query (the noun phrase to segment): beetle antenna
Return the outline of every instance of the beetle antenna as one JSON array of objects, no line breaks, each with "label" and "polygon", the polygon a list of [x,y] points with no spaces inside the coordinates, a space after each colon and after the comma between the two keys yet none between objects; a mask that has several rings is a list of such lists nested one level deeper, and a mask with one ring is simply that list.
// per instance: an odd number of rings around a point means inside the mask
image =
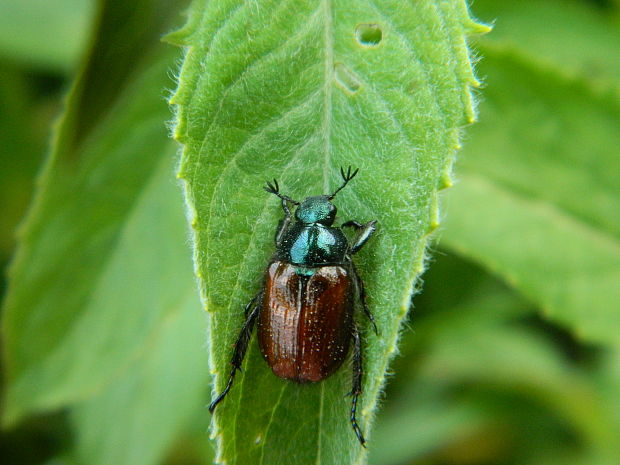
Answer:
[{"label": "beetle antenna", "polygon": [[264,186],[264,190],[279,197],[282,200],[290,202],[295,205],[299,205],[299,202],[294,200],[288,196],[284,195],[279,192],[279,185],[276,179],[273,179],[273,182],[269,181],[266,182],[266,186]]},{"label": "beetle antenna", "polygon": [[346,172],[344,170],[341,166],[340,171],[340,172],[344,182],[341,186],[337,188],[335,192],[328,196],[328,200],[330,200],[330,201],[335,197],[337,193],[343,189],[348,183],[350,181],[356,176],[359,171],[359,168],[354,170],[355,171],[351,172],[351,166],[349,166]]}]

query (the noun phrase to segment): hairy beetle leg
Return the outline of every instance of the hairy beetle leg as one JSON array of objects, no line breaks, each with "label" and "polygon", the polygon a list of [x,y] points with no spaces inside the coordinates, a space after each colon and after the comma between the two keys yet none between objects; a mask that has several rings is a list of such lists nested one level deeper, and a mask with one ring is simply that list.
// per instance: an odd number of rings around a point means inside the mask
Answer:
[{"label": "hairy beetle leg", "polygon": [[362,391],[362,377],[363,373],[362,362],[361,338],[357,327],[354,322],[352,330],[352,336],[354,340],[353,357],[353,366],[352,389],[350,393],[352,397],[352,402],[350,420],[351,425],[358,440],[363,447],[366,448],[366,442],[360,427],[359,427],[356,416],[358,398]]},{"label": "hairy beetle leg", "polygon": [[377,221],[375,220],[369,222],[364,224],[360,224],[359,222],[352,220],[342,223],[341,227],[351,227],[357,230],[357,235],[354,241],[349,250],[349,254],[353,255],[359,251],[366,243],[374,233],[376,229],[376,225]]},{"label": "hairy beetle leg", "polygon": [[225,397],[231,389],[237,370],[241,371],[241,365],[245,356],[251,336],[255,321],[261,307],[257,303],[260,299],[262,292],[254,297],[246,306],[244,312],[246,316],[246,320],[241,330],[235,345],[231,362],[232,367],[226,387],[208,407],[211,414],[216,407]]}]

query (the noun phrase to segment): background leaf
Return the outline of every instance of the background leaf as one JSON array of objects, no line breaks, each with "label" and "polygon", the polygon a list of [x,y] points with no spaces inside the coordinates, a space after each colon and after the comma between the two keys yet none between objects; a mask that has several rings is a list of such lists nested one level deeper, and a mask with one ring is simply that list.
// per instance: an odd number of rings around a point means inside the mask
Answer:
[{"label": "background leaf", "polygon": [[[448,353],[446,347],[470,337],[473,330],[482,333],[493,332],[510,321],[530,312],[524,302],[481,270],[451,256],[439,254],[424,277],[424,291],[416,300],[416,307],[411,318],[411,326],[404,332],[400,356],[395,361],[393,369],[395,377],[389,385],[385,409],[378,418],[375,440],[380,446],[370,450],[370,463],[386,465],[421,461],[426,457],[460,442],[487,431],[499,412],[480,409],[473,400],[452,394],[451,389],[460,382],[454,372],[448,369],[447,364],[454,363],[458,369],[465,371],[461,364],[471,365],[479,360],[468,346],[464,345],[459,353]],[[454,285],[445,287],[446,281]]]},{"label": "background leaf", "polygon": [[53,99],[48,96],[41,97],[26,72],[10,64],[0,64],[0,122],[0,145],[4,151],[0,159],[0,202],[2,206],[2,215],[0,215],[0,263],[4,263],[8,259],[14,245],[14,230],[29,202],[33,185],[33,179],[44,148],[48,121],[54,109]]},{"label": "background leaf", "polygon": [[85,44],[90,20],[93,15],[96,2],[92,0],[56,0],[52,2],[45,0],[31,0],[9,1],[0,1],[0,58],[21,62],[54,71],[66,71],[74,67]]},{"label": "background leaf", "polygon": [[620,47],[620,39],[617,22],[613,21],[611,15],[613,8],[595,8],[606,2],[592,1],[560,0],[530,0],[497,2],[490,0],[476,0],[475,11],[479,16],[495,23],[492,35],[481,38],[480,43],[484,46],[493,46],[508,50],[545,68],[550,67],[559,70],[565,75],[580,77],[595,88],[615,87],[619,91],[620,69],[620,55],[616,52]]},{"label": "background leaf", "polygon": [[620,279],[620,222],[616,212],[620,210],[620,168],[616,150],[620,143],[620,106],[617,99],[608,94],[596,94],[585,81],[562,77],[553,69],[541,69],[511,53],[486,47],[484,51],[487,59],[480,69],[488,78],[489,88],[480,112],[485,116],[484,123],[472,130],[472,138],[460,165],[461,182],[448,196],[448,209],[442,243],[485,264],[542,306],[546,315],[574,330],[579,336],[591,341],[616,343],[620,324],[620,316],[614,311],[620,298],[617,284]]},{"label": "background leaf", "polygon": [[[99,39],[69,101],[69,108],[59,129],[60,135],[24,232],[12,273],[4,320],[5,351],[9,376],[4,420],[11,423],[27,415],[78,403],[73,418],[77,434],[77,455],[81,462],[94,464],[123,463],[156,464],[165,455],[197,407],[204,410],[207,360],[202,341],[201,318],[186,242],[186,227],[180,193],[173,176],[176,146],[168,137],[164,119],[169,115],[162,90],[170,82],[167,73],[173,64],[173,48],[152,40],[149,48],[127,47],[124,59],[135,62],[129,74],[116,53],[111,55],[104,53],[113,42],[123,10],[110,3],[102,9]],[[151,6],[142,10],[142,31],[158,37],[157,29],[167,27],[161,21],[162,13],[179,11],[168,7],[155,12]],[[107,81],[118,84],[108,88],[107,98],[92,94],[103,90],[96,69],[108,69]],[[128,27],[139,21],[137,14],[125,17]],[[80,117],[87,110],[88,118]]]},{"label": "background leaf", "polygon": [[[211,359],[218,389],[222,388],[229,370],[230,348],[242,323],[244,304],[260,289],[262,273],[271,253],[271,235],[281,213],[277,202],[260,191],[265,178],[277,177],[286,193],[295,198],[331,191],[339,182],[338,166],[359,166],[360,174],[350,189],[337,198],[341,218],[378,219],[380,232],[358,259],[382,337],[365,332],[365,394],[358,414],[367,432],[389,357],[395,350],[398,327],[408,308],[416,276],[421,272],[427,236],[436,225],[436,190],[447,183],[451,155],[457,147],[459,127],[474,120],[468,85],[476,85],[468,60],[464,34],[486,29],[472,22],[462,2],[430,3],[374,2],[257,2],[195,2],[188,26],[170,39],[189,46],[174,102],[178,107],[177,139],[185,145],[179,176],[184,179],[194,234],[196,268],[210,316]],[[342,397],[350,383],[351,371],[344,369],[325,382],[302,387],[273,377],[253,343],[231,395],[218,408],[214,427],[219,446],[218,460],[227,463],[351,463],[365,460],[348,422],[348,404]],[[369,44],[359,37],[359,24],[377,24],[382,33],[380,44]]]},{"label": "background leaf", "polygon": [[[185,296],[159,320],[156,332],[144,342],[140,353],[119,379],[114,379],[109,386],[98,395],[76,407],[72,416],[77,436],[77,451],[81,463],[96,464],[119,464],[146,465],[160,463],[161,457],[168,452],[175,438],[197,411],[206,416],[205,402],[207,398],[208,374],[206,353],[204,349],[204,316],[200,313],[195,289],[187,286],[193,281],[187,279]],[[185,224],[180,207],[178,187],[170,181],[171,163],[164,163],[146,191],[141,203],[149,204],[140,209],[139,215],[147,218],[136,218],[133,222],[142,227],[135,236],[143,239],[161,218],[173,218],[177,220],[171,229]],[[188,277],[178,266],[175,270],[183,277]],[[203,441],[208,441],[203,431]],[[153,247],[148,241],[144,246]],[[158,265],[170,267],[170,263]]]},{"label": "background leaf", "polygon": [[[416,310],[412,317],[414,330],[405,332],[401,356],[395,362],[396,377],[389,386],[386,406],[378,420],[375,439],[380,446],[371,450],[370,462],[383,465],[409,463],[508,463],[615,463],[620,455],[616,439],[620,431],[615,409],[608,408],[616,391],[602,388],[593,375],[596,368],[587,363],[589,359],[569,346],[560,334],[547,332],[534,317],[536,309],[502,283],[481,270],[452,256],[439,254],[425,277],[425,291],[416,301]],[[446,289],[445,282],[455,283]]]},{"label": "background leaf", "polygon": [[[157,317],[178,300],[178,287],[142,287],[143,295],[138,298],[135,280],[126,280],[129,275],[154,283],[154,279],[166,281],[177,278],[186,290],[191,286],[178,273],[178,266],[168,270],[169,275],[159,274],[167,268],[161,264],[177,259],[183,268],[184,243],[173,244],[166,257],[164,248],[157,256],[148,247],[139,252],[140,260],[133,259],[134,270],[127,268],[127,249],[123,248],[123,233],[136,201],[150,177],[145,174],[157,168],[158,158],[171,152],[162,120],[167,108],[160,95],[170,63],[159,50],[155,56],[147,54],[132,79],[127,81],[121,98],[117,102],[112,95],[105,110],[101,109],[98,133],[75,132],[75,123],[80,120],[80,104],[89,100],[88,88],[81,80],[74,89],[68,112],[60,129],[60,136],[43,178],[42,186],[21,237],[21,245],[11,271],[12,284],[7,295],[4,323],[5,349],[9,381],[5,419],[11,422],[29,410],[51,408],[89,396],[123,366],[157,324]],[[151,237],[155,244],[159,243],[157,235],[164,231],[154,230]],[[178,224],[177,237],[183,237],[183,226]],[[83,74],[88,77],[92,64],[92,59]],[[159,263],[146,264],[149,258]],[[136,307],[145,312],[141,318]],[[140,239],[145,245],[149,237]]]}]

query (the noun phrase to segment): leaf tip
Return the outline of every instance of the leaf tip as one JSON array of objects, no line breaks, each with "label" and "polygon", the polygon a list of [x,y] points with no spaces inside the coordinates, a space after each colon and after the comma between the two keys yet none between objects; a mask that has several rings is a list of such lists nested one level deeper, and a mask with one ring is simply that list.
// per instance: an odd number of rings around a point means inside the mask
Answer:
[{"label": "leaf tip", "polygon": [[187,41],[187,36],[182,28],[180,29],[169,33],[160,38],[162,42],[181,47],[189,45]]},{"label": "leaf tip", "polygon": [[482,82],[477,79],[474,77],[472,77],[468,82],[469,85],[474,88],[479,88],[482,86]]},{"label": "leaf tip", "polygon": [[453,181],[451,177],[448,173],[446,173],[440,178],[440,182],[438,186],[438,190],[443,190],[449,188],[453,186]]},{"label": "leaf tip", "polygon": [[469,35],[483,35],[488,33],[492,31],[494,25],[487,24],[471,20],[464,25],[466,30]]}]

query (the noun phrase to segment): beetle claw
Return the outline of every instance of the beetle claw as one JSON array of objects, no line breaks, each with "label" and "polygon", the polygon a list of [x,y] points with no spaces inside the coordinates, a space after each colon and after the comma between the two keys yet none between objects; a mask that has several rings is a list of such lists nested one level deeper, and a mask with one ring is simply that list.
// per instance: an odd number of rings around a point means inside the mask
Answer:
[{"label": "beetle claw", "polygon": [[346,171],[347,172],[345,172],[343,167],[340,168],[340,172],[342,177],[345,182],[346,183],[347,183],[355,177],[359,171],[359,168],[355,169],[352,173],[352,167],[349,165]]},{"label": "beetle claw", "polygon": [[276,179],[275,180],[274,178],[273,183],[270,181],[266,181],[266,186],[264,186],[264,190],[270,193],[277,195],[279,194],[279,186]]},{"label": "beetle claw", "polygon": [[332,194],[328,196],[328,200],[332,200],[340,190],[342,190],[348,183],[350,181],[358,174],[359,168],[358,168],[351,172],[351,166],[349,165],[346,172],[342,166],[340,168],[340,173],[343,180],[343,184],[335,190]]}]

